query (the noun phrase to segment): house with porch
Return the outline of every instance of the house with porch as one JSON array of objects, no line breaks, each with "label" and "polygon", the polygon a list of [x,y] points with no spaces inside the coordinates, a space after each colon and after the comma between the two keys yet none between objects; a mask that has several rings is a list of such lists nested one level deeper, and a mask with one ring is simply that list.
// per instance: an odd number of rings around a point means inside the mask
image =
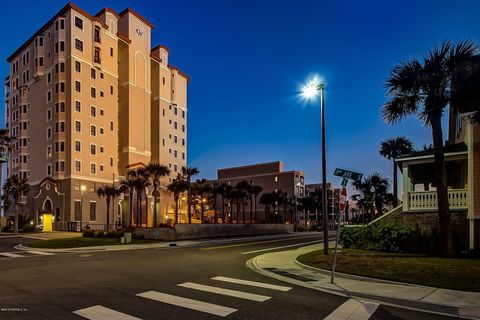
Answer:
[{"label": "house with porch", "polygon": [[[454,227],[455,237],[463,248],[471,250],[479,250],[480,244],[480,125],[474,125],[468,121],[468,115],[457,108],[451,107],[449,114],[448,141],[445,146],[445,160],[447,179],[449,206],[451,217],[451,222]],[[422,227],[434,227],[438,224],[437,197],[435,185],[434,160],[433,149],[422,151],[398,157],[395,160],[403,174],[403,183],[402,206],[397,209],[397,218],[410,224],[416,224]]]}]

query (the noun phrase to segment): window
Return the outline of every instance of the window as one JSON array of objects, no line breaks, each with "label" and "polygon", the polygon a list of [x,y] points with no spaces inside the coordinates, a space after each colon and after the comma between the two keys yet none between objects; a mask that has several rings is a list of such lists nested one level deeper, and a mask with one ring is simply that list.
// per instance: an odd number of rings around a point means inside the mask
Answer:
[{"label": "window", "polygon": [[81,142],[79,141],[75,141],[75,151],[77,152],[81,152]]},{"label": "window", "polygon": [[83,30],[83,20],[81,18],[77,17],[75,17],[75,26],[78,27],[78,28]]},{"label": "window", "polygon": [[165,138],[162,138],[162,146],[165,146]]},{"label": "window", "polygon": [[49,91],[47,93],[47,102],[53,101],[52,100],[52,93],[53,92]]},{"label": "window", "polygon": [[113,157],[110,157],[110,166],[113,167]]},{"label": "window", "polygon": [[52,156],[52,148],[53,147],[49,146],[47,148],[47,158],[51,158]]},{"label": "window", "polygon": [[177,164],[174,164],[174,172],[177,172],[178,169]]},{"label": "window", "polygon": [[99,152],[102,153],[104,153],[104,147],[102,146],[99,147]]},{"label": "window", "polygon": [[174,129],[176,130],[178,127],[178,125],[176,121],[174,123]]},{"label": "window", "polygon": [[176,135],[175,137],[174,135],[174,143],[175,143],[179,142],[176,140],[178,140]]},{"label": "window", "polygon": [[99,43],[101,42],[100,37],[100,29],[97,25],[94,29],[94,41]]},{"label": "window", "polygon": [[186,153],[182,152],[182,160],[185,160],[185,154]]},{"label": "window", "polygon": [[100,97],[104,97],[104,91],[102,90],[100,90]]},{"label": "window", "polygon": [[75,48],[78,50],[83,52],[83,42],[81,40],[77,39],[75,39]]},{"label": "window", "polygon": [[104,114],[104,110],[102,109],[100,109],[100,116],[103,116]]},{"label": "window", "polygon": [[79,160],[75,160],[75,170],[76,172],[80,172],[81,170],[81,162]]},{"label": "window", "polygon": [[185,146],[185,139],[183,137],[182,142],[182,146]]},{"label": "window", "polygon": [[39,41],[38,45],[41,46],[43,46],[44,41],[42,40],[44,40],[43,37],[39,37]]},{"label": "window", "polygon": [[82,204],[80,200],[75,200],[74,203],[74,217],[76,221],[81,221],[82,219],[82,208],[81,210]]},{"label": "window", "polygon": [[77,72],[81,72],[81,63],[79,61],[75,61],[75,71]]},{"label": "window", "polygon": [[95,125],[91,125],[90,128],[90,132],[91,136],[96,136],[96,127]]},{"label": "window", "polygon": [[162,112],[163,117],[165,117],[165,109],[163,109]]},{"label": "window", "polygon": [[60,112],[65,112],[65,102],[60,102]]},{"label": "window", "polygon": [[75,111],[77,112],[81,112],[81,102],[79,101],[75,101]]},{"label": "window", "polygon": [[52,118],[52,111],[53,110],[49,109],[47,111],[47,121],[50,121]]},{"label": "window", "polygon": [[99,48],[95,48],[94,55],[94,63],[99,63],[97,64],[101,63],[100,53],[100,49]]},{"label": "window", "polygon": [[163,77],[162,80],[162,84],[165,85],[165,77]]},{"label": "window", "polygon": [[91,115],[92,117],[96,117],[96,108],[93,106],[91,106]]},{"label": "window", "polygon": [[113,95],[114,93],[114,88],[111,84],[110,89],[110,94]]},{"label": "window", "polygon": [[48,165],[47,166],[47,176],[51,176],[52,172],[52,168],[50,164]]},{"label": "window", "polygon": [[81,132],[81,122],[79,121],[75,121],[75,131],[77,132]]},{"label": "window", "polygon": [[96,70],[93,68],[91,68],[91,79],[96,79]]},{"label": "window", "polygon": [[96,146],[93,144],[91,144],[90,147],[90,152],[92,155],[96,155]]},{"label": "window", "polygon": [[75,89],[77,92],[81,92],[81,85],[80,81],[75,81]]},{"label": "window", "polygon": [[182,132],[185,132],[185,125],[182,125]]},{"label": "window", "polygon": [[60,19],[60,29],[64,29],[65,25],[65,20],[64,19]]},{"label": "window", "polygon": [[176,106],[174,109],[174,114],[177,115],[178,114],[178,110]]},{"label": "window", "polygon": [[114,54],[113,47],[110,47],[110,54],[112,58]]},{"label": "window", "polygon": [[174,150],[174,156],[176,159],[178,155],[177,150]]},{"label": "window", "polygon": [[101,127],[99,130],[100,132],[100,134],[104,134],[104,128]]},{"label": "window", "polygon": [[47,75],[47,84],[51,83],[52,79],[52,74],[49,72]]},{"label": "window", "polygon": [[65,42],[64,41],[60,41],[60,51],[63,52],[65,51]]},{"label": "window", "polygon": [[91,163],[90,166],[90,173],[92,174],[96,174],[96,165],[95,163]]},{"label": "window", "polygon": [[111,132],[112,131],[114,130],[114,124],[112,120],[110,123]]},{"label": "window", "polygon": [[185,111],[182,111],[182,118],[185,118]]},{"label": "window", "polygon": [[104,75],[101,71],[100,73],[100,78],[103,79],[104,79]]},{"label": "window", "polygon": [[60,72],[63,73],[65,72],[65,63],[61,62],[60,65]]},{"label": "window", "polygon": [[99,169],[102,173],[104,171],[104,167],[103,164],[101,164],[99,165]]},{"label": "window", "polygon": [[96,221],[96,202],[90,202],[90,221]]},{"label": "window", "polygon": [[92,87],[91,88],[91,96],[92,98],[96,98],[96,88]]}]

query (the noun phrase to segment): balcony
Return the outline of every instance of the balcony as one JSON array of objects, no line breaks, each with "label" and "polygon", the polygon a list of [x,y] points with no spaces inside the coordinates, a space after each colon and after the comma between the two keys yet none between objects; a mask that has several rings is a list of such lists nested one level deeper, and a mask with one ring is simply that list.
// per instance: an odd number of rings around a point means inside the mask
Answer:
[{"label": "balcony", "polygon": [[[408,192],[408,211],[423,211],[421,212],[430,211],[436,211],[438,207],[437,196],[436,191],[423,191],[419,192]],[[468,210],[469,198],[467,189],[453,189],[448,191],[449,206],[451,210]]]}]

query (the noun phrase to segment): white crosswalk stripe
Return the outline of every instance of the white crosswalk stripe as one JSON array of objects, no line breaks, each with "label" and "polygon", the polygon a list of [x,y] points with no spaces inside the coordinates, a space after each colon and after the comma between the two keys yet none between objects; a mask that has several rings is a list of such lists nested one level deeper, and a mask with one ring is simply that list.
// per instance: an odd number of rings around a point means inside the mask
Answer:
[{"label": "white crosswalk stripe", "polygon": [[237,309],[222,306],[201,301],[186,298],[168,294],[155,291],[148,291],[143,293],[137,294],[137,296],[161,302],[182,307],[207,313],[223,317],[225,317],[237,311]]},{"label": "white crosswalk stripe", "polygon": [[254,294],[246,292],[227,289],[205,285],[190,282],[186,282],[178,285],[179,286],[192,289],[223,295],[240,298],[249,300],[262,302],[267,300],[272,297],[262,295]]},{"label": "white crosswalk stripe", "polygon": [[94,320],[142,320],[142,319],[126,314],[104,307],[100,305],[98,305],[87,308],[74,311],[72,312],[87,319]]},{"label": "white crosswalk stripe", "polygon": [[251,281],[227,277],[219,276],[210,279],[215,280],[222,281],[232,283],[244,285],[258,287],[281,291],[288,291],[292,289],[291,287],[287,287],[283,286],[269,284],[267,283]]},{"label": "white crosswalk stripe", "polygon": [[368,320],[373,313],[375,312],[379,305],[380,304],[353,299],[349,299],[341,305],[325,318],[323,320]]}]

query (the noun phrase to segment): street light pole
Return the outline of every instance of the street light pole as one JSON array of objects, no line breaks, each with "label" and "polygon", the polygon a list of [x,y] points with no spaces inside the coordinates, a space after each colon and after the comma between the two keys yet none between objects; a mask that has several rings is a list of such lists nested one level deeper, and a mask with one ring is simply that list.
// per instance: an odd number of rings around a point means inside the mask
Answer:
[{"label": "street light pole", "polygon": [[83,202],[84,192],[86,188],[84,185],[81,185],[80,190],[81,188],[81,199],[80,216],[80,231],[82,231],[82,227],[83,213]]},{"label": "street light pole", "polygon": [[323,217],[323,231],[324,253],[326,255],[328,255],[328,198],[327,192],[326,163],[326,136],[325,113],[324,88],[325,88],[324,84],[319,84],[318,87],[320,91],[321,124],[322,130],[322,187],[323,199],[322,203],[323,211],[322,209]]}]

